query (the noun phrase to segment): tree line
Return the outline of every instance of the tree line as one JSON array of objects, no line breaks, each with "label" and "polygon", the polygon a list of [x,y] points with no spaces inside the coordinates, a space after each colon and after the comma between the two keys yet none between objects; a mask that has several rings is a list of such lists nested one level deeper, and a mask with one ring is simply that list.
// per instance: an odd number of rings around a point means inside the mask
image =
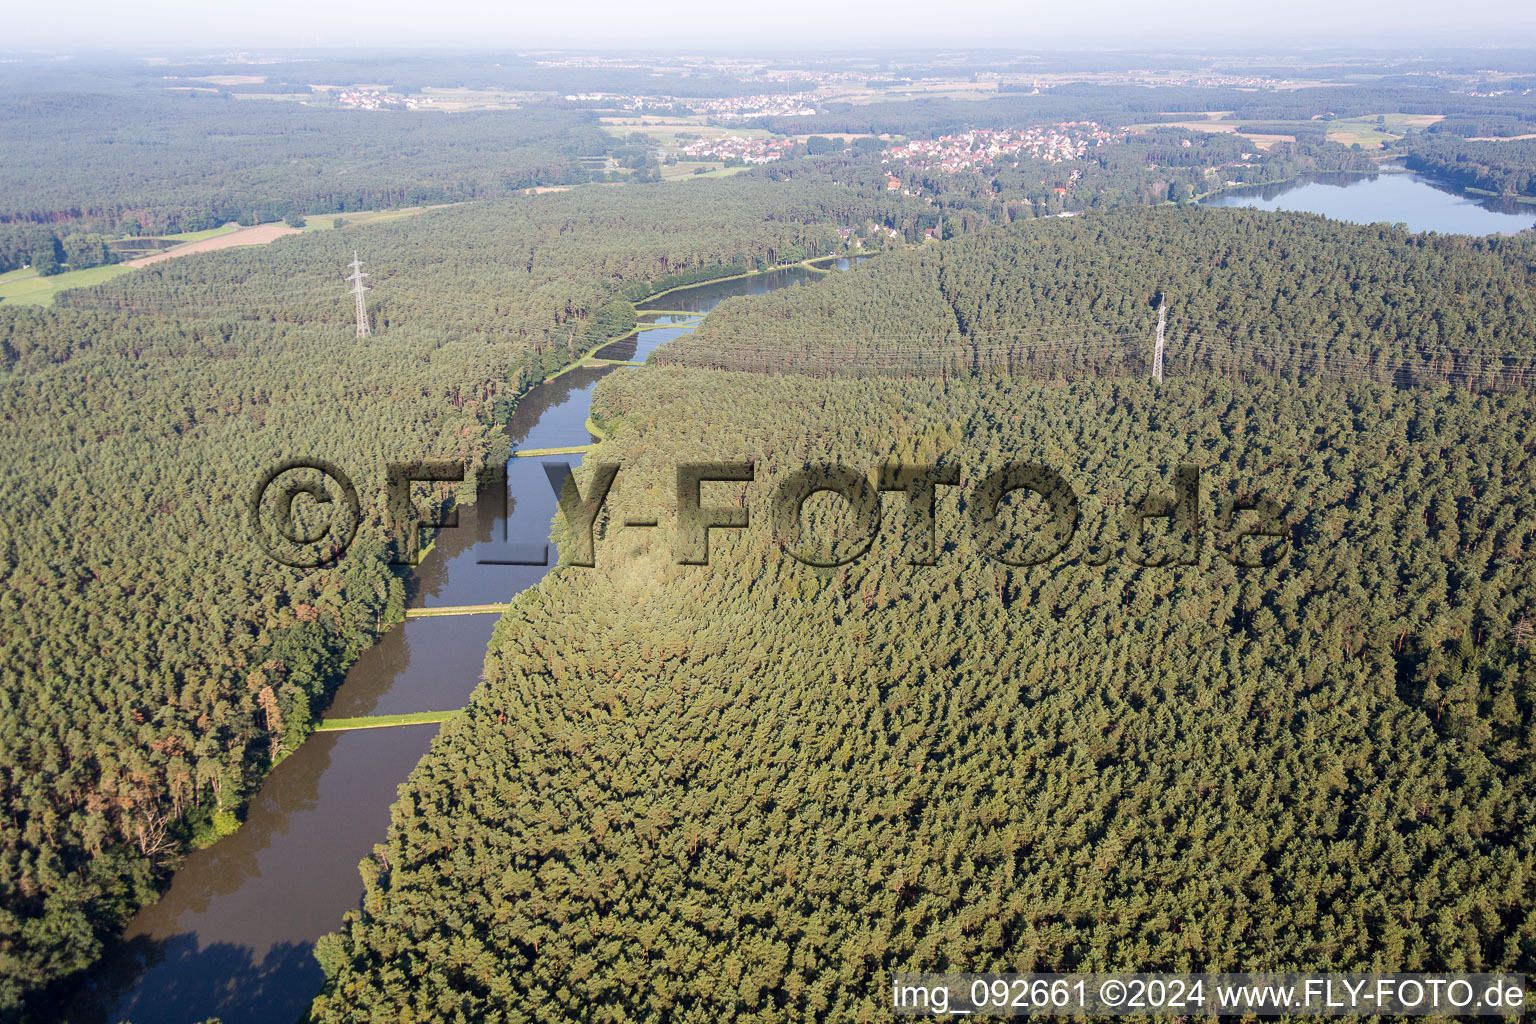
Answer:
[{"label": "tree line", "polygon": [[0,271],[48,260],[75,234],[154,235],[205,230],[232,221],[247,225],[304,215],[447,203],[509,195],[534,186],[581,183],[593,178],[582,159],[606,155],[611,141],[589,114],[541,109],[476,112],[439,116],[424,112],[344,110],[265,100],[238,101],[196,94],[47,93],[14,95],[0,102],[0,113],[10,129],[0,147],[8,187],[0,205]]},{"label": "tree line", "polygon": [[1186,206],[1175,209],[1127,207],[1070,218],[1028,221],[885,257],[807,288],[728,300],[695,332],[655,353],[656,362],[714,368],[844,374],[959,376],[1005,374],[1054,379],[1148,374],[1159,298],[1168,302],[1167,373],[1215,372],[1258,379],[1277,374],[1307,379],[1371,379],[1401,386],[1447,383],[1476,388],[1530,387],[1536,383],[1536,352],[1530,337],[1534,239],[1411,234],[1397,227],[1347,225],[1311,215]]},{"label": "tree line", "polygon": [[[1404,143],[1404,163],[1411,169],[1435,176],[1460,186],[1512,197],[1536,197],[1536,139],[1510,138],[1491,141],[1456,137],[1446,133],[1424,133]],[[1526,124],[1524,134],[1536,134],[1536,124]]]},{"label": "tree line", "polygon": [[[311,1011],[316,1020],[846,1021],[886,1018],[891,974],[902,971],[1529,970],[1535,962],[1536,602],[1530,557],[1536,514],[1528,484],[1536,406],[1526,394],[1476,395],[1445,386],[1404,391],[1374,381],[1241,380],[1209,371],[1166,380],[899,379],[728,372],[660,366],[606,378],[594,409],[609,435],[578,472],[584,488],[602,461],[623,465],[598,528],[596,568],[563,567],[517,600],[493,634],[484,683],[463,715],[446,725],[393,808],[388,836],[363,863],[364,902],[316,952],[330,979]],[[818,570],[789,559],[759,518],[784,474],[823,461],[874,470],[884,463],[955,466],[960,487],[939,487],[937,537],[965,537],[964,488],[1006,462],[1046,462],[1086,497],[1079,534],[1062,561],[1032,568],[1003,565],[961,542],[944,545],[934,566],[909,565],[911,522],[900,494],[885,499],[886,530],[855,564]],[[708,566],[677,565],[668,531],[622,529],[635,517],[673,523],[680,462],[753,459],[753,482],[716,485],[706,504],[750,512],[747,529],[712,531]],[[1281,503],[1288,547],[1273,569],[1239,570],[1213,550],[1209,527],[1225,501],[1258,491]],[[1138,543],[1124,511],[1169,497],[1176,464],[1204,466],[1200,538],[1156,526]],[[1120,553],[1136,543],[1194,550],[1194,564],[1147,568]],[[840,501],[822,495],[806,516],[824,536],[838,530]],[[776,294],[841,322],[836,305],[812,301],[831,283]],[[1009,502],[1002,519],[1024,539],[1037,521],[1029,504]],[[750,321],[773,330],[769,306]],[[1022,281],[1000,262],[997,282]]]},{"label": "tree line", "polygon": [[[6,510],[0,530],[0,1014],[16,1014],[30,994],[39,1019],[50,1019],[38,990],[91,964],[105,940],[159,887],[182,849],[216,835],[219,822],[237,814],[270,765],[305,737],[351,659],[402,613],[402,581],[386,567],[404,541],[390,533],[384,486],[386,462],[426,458],[463,460],[474,473],[507,455],[500,425],[530,386],[635,320],[629,297],[721,265],[756,265],[778,254],[822,255],[838,245],[831,209],[865,202],[847,189],[809,194],[789,213],[775,184],[751,180],[572,192],[478,203],[368,227],[295,236],[264,246],[172,261],[60,296],[53,307],[0,308],[0,394]],[[268,561],[251,543],[244,515],[262,471],[294,455],[325,458],[357,479],[364,507],[359,537],[339,564],[306,574]],[[345,268],[356,248],[366,260],[373,338],[354,339]],[[434,493],[436,503],[468,499],[469,486]]]}]

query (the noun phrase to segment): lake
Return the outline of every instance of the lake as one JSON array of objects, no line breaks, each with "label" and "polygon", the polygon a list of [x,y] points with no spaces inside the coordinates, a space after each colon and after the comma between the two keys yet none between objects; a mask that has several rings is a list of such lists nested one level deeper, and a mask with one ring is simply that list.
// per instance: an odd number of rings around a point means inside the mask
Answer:
[{"label": "lake", "polygon": [[1374,175],[1334,174],[1305,176],[1292,182],[1230,190],[1203,200],[1201,205],[1309,212],[1359,224],[1404,223],[1410,230],[1477,235],[1510,234],[1536,226],[1536,206],[1505,200],[1472,196],[1413,172],[1390,171]]}]

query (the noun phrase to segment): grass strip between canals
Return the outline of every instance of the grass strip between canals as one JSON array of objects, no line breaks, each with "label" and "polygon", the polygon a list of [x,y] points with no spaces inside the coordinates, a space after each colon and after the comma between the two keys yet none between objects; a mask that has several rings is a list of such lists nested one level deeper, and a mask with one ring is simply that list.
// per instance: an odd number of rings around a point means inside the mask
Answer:
[{"label": "grass strip between canals", "polygon": [[321,722],[315,731],[318,733],[426,724],[438,724],[446,721],[459,713],[456,709],[452,711],[431,711],[403,714],[328,719]]}]

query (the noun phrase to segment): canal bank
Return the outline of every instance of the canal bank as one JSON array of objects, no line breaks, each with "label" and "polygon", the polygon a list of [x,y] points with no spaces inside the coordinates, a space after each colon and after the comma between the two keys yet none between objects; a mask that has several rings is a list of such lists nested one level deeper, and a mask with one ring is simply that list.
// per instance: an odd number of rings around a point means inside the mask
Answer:
[{"label": "canal bank", "polygon": [[[186,858],[159,902],[142,909],[61,1018],[80,1023],[131,1020],[137,1024],[196,1024],[216,1015],[226,1024],[294,1024],[325,980],[312,954],[315,940],[338,927],[345,911],[356,907],[363,891],[357,865],[383,837],[398,787],[429,748],[438,723],[466,703],[481,679],[487,645],[500,614],[443,614],[456,609],[503,606],[542,579],[559,557],[547,537],[557,507],[542,467],[547,460],[577,464],[596,432],[589,430],[592,392],[617,365],[585,366],[578,362],[536,385],[518,403],[505,430],[514,451],[558,451],[508,460],[505,485],[483,489],[475,502],[460,509],[458,528],[439,531],[429,553],[410,571],[410,612],[354,662],[334,696],[323,728],[272,769],[248,807],[242,828]],[[624,361],[643,361],[655,348],[693,330],[705,312],[733,294],[756,294],[819,279],[826,273],[798,264],[669,290],[641,302],[645,328],[595,347],[583,359],[615,346],[632,348]],[[543,549],[547,565],[510,564],[527,556]],[[657,302],[686,312],[664,313],[642,308]]]}]

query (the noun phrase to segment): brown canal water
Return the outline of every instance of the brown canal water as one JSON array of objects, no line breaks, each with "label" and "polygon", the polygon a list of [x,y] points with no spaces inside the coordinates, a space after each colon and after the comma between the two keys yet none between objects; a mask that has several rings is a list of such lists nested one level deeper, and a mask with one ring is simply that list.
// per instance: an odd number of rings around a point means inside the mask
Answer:
[{"label": "brown canal water", "polygon": [[[314,735],[268,775],[237,832],[187,857],[162,898],[139,913],[57,1018],[77,1024],[197,1024],[215,1015],[225,1024],[295,1024],[325,981],[313,954],[315,940],[338,927],[345,911],[358,907],[363,890],[357,864],[383,839],[398,788],[427,751],[438,726],[416,725]],[[510,459],[504,496],[483,490],[474,505],[460,510],[459,528],[440,531],[434,548],[409,575],[411,608],[506,603],[548,573],[543,565],[488,564],[536,556],[547,542],[557,503],[541,466],[546,462],[580,463],[580,454]],[[357,659],[334,696],[328,717],[344,717],[454,709],[464,705],[481,679],[487,645],[499,615],[414,618],[396,626]],[[758,294],[822,277],[800,266],[675,291],[642,304],[642,322],[666,324],[606,347],[604,358],[643,360],[660,345],[690,331],[700,315],[733,295]],[[535,388],[520,402],[507,429],[515,449],[586,445],[592,393],[601,377],[622,367],[573,370]],[[692,311],[689,317],[643,313],[646,308]],[[550,543],[549,564],[559,560]]]}]

